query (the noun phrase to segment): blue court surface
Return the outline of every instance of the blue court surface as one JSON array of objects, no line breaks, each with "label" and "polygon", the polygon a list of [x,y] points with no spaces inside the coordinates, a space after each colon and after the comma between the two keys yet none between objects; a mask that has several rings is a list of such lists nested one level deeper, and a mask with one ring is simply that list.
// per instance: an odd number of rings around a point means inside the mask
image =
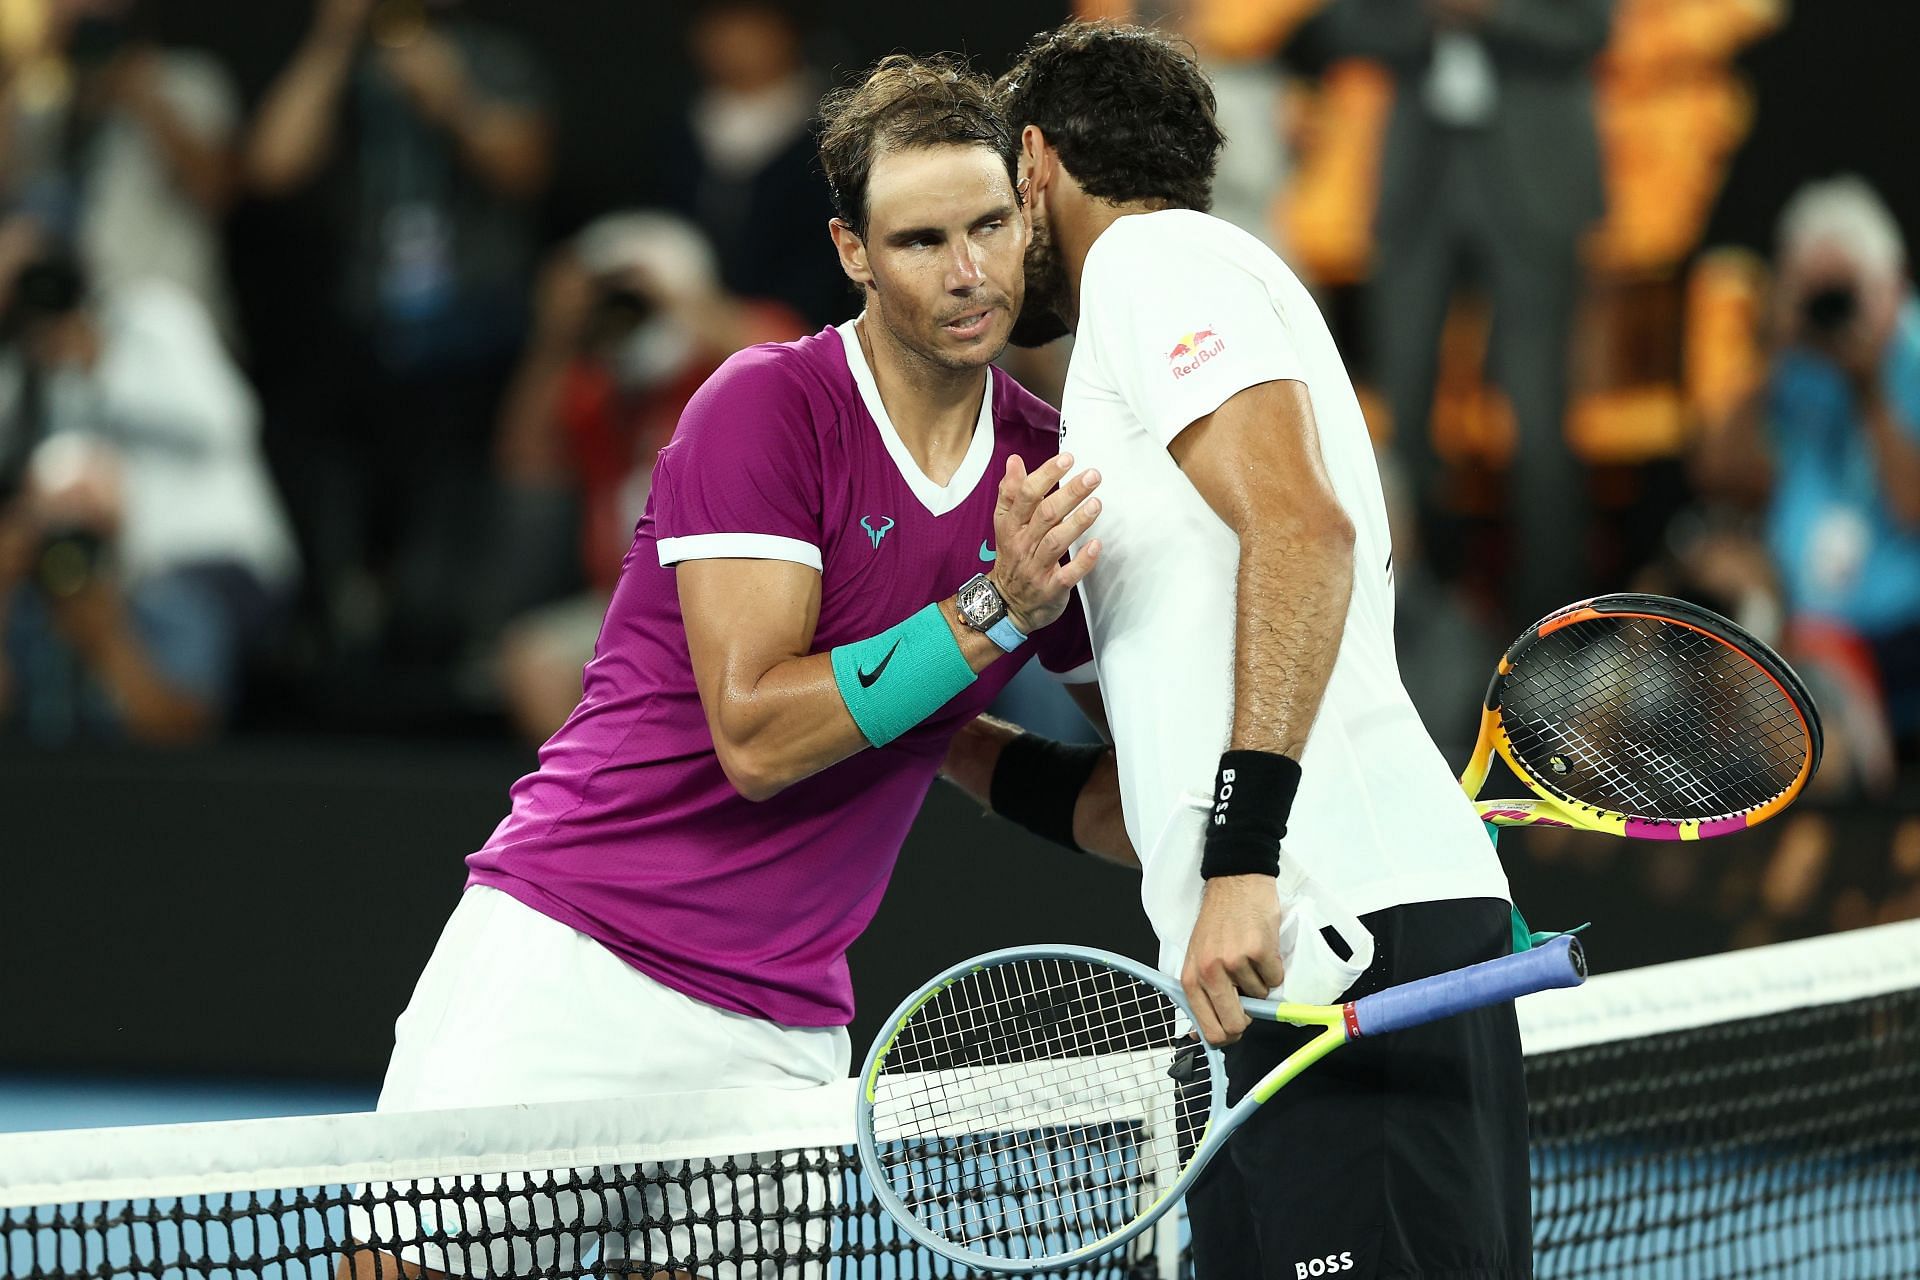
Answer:
[{"label": "blue court surface", "polygon": [[278,1081],[228,1081],[69,1077],[0,1073],[0,1132],[9,1132],[244,1119],[371,1110],[379,1093],[376,1086],[289,1083]]}]

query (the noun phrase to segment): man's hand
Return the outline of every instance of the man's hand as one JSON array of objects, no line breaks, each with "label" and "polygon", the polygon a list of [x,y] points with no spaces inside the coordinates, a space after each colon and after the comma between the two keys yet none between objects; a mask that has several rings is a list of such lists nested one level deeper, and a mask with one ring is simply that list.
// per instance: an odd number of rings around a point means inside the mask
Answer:
[{"label": "man's hand", "polygon": [[98,570],[72,592],[48,597],[48,605],[55,631],[90,665],[105,661],[117,646],[130,641],[133,632],[124,594],[118,582],[105,570]]},{"label": "man's hand", "polygon": [[1863,395],[1878,395],[1889,348],[1893,340],[1904,295],[1902,283],[1897,280],[1884,281],[1862,278],[1856,285],[1858,313],[1853,323],[1838,337],[1831,350],[1832,357]]},{"label": "man's hand", "polygon": [[86,529],[107,540],[117,537],[125,516],[124,473],[119,453],[109,444],[74,432],[47,440],[37,447],[29,462],[28,482],[19,513],[39,539],[49,530]]},{"label": "man's hand", "polygon": [[571,248],[556,252],[541,271],[536,292],[534,332],[536,344],[572,350],[582,338],[596,299],[596,281]]},{"label": "man's hand", "polygon": [[1029,475],[1020,456],[1009,455],[995,510],[996,559],[990,578],[1006,602],[1010,619],[1027,636],[1056,620],[1065,609],[1073,589],[1093,568],[1100,550],[1098,539],[1088,543],[1068,564],[1060,564],[1073,542],[1093,524],[1101,504],[1090,496],[1101,480],[1097,472],[1089,469],[1055,490],[1072,465],[1071,455],[1060,454]]},{"label": "man's hand", "polygon": [[1221,876],[1206,882],[1201,908],[1188,946],[1181,981],[1205,1039],[1216,1046],[1236,1042],[1251,1021],[1239,1002],[1239,995],[1264,998],[1283,981],[1283,967],[1277,950],[1281,916],[1274,877],[1261,875]]},{"label": "man's hand", "polygon": [[467,71],[456,46],[448,39],[431,30],[424,30],[404,44],[381,48],[381,63],[424,118],[434,122],[449,123],[456,117],[467,98],[468,84]]},{"label": "man's hand", "polygon": [[102,91],[107,98],[138,118],[146,119],[169,108],[162,91],[161,64],[158,53],[150,48],[134,48],[120,55],[100,72]]},{"label": "man's hand", "polygon": [[38,526],[34,524],[25,503],[15,502],[0,508],[0,614],[4,614],[5,598],[13,588],[27,577],[32,569],[38,534]]}]

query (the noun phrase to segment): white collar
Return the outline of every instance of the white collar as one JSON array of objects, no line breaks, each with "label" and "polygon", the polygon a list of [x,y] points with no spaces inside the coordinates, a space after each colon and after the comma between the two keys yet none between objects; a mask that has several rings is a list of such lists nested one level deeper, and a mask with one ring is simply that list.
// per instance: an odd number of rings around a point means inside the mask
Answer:
[{"label": "white collar", "polygon": [[950,481],[943,488],[926,475],[909,452],[886,410],[860,344],[854,320],[837,327],[853,380],[890,456],[910,489],[929,512],[937,517],[956,509],[974,490],[987,470],[994,449],[993,400],[994,385],[990,368],[987,372],[987,383],[969,449]]}]

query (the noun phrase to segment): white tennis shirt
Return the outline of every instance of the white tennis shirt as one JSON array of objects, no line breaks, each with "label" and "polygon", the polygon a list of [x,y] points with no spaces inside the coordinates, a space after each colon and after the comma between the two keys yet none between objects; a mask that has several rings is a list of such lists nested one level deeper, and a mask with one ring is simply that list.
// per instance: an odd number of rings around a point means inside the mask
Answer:
[{"label": "white tennis shirt", "polygon": [[1062,448],[1102,474],[1102,513],[1091,534],[1103,543],[1102,562],[1081,586],[1098,675],[1115,738],[1127,830],[1144,863],[1143,902],[1161,941],[1161,967],[1177,976],[1199,908],[1201,851],[1217,764],[1232,729],[1237,539],[1183,474],[1167,448],[1177,435],[1243,389],[1274,380],[1300,381],[1311,398],[1327,472],[1355,530],[1353,591],[1337,660],[1302,759],[1303,776],[1284,847],[1338,907],[1356,916],[1398,904],[1469,897],[1509,898],[1507,882],[1475,811],[1419,719],[1399,676],[1392,635],[1394,603],[1387,514],[1368,430],[1335,343],[1307,289],[1265,244],[1227,222],[1192,210],[1121,217],[1095,242],[1084,267],[1079,326],[1063,398]]}]

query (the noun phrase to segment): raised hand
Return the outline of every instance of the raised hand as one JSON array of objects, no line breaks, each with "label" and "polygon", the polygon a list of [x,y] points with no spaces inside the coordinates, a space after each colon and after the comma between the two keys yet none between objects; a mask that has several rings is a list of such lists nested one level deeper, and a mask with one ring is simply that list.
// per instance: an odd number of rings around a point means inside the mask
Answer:
[{"label": "raised hand", "polygon": [[1005,601],[1013,624],[1028,635],[1056,620],[1064,610],[1073,589],[1094,567],[1101,547],[1097,539],[1086,544],[1077,556],[1062,565],[1074,541],[1091,526],[1101,510],[1099,500],[1090,496],[1101,480],[1097,471],[1086,470],[1064,485],[1059,484],[1072,468],[1072,456],[1061,453],[1030,474],[1018,454],[1009,456],[994,515],[997,556],[990,577]]}]

